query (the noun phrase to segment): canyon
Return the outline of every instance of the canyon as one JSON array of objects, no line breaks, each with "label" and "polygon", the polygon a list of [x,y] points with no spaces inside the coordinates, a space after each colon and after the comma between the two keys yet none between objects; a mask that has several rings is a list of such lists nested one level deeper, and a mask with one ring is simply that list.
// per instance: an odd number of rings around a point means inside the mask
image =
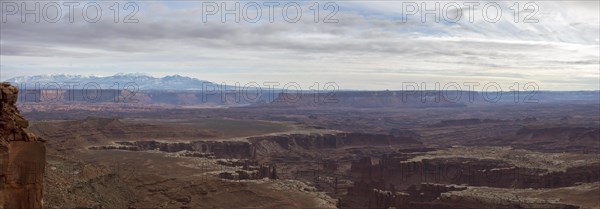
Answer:
[{"label": "canyon", "polygon": [[[588,95],[571,100],[572,96],[562,95],[545,103],[528,104],[505,102],[493,103],[477,102],[471,103],[433,102],[423,105],[417,94],[410,94],[404,102],[402,92],[342,92],[335,95],[336,103],[314,102],[310,96],[295,102],[281,93],[275,100],[243,105],[224,103],[218,97],[210,107],[200,102],[201,95],[189,96],[194,92],[160,91],[155,90],[140,93],[137,104],[115,103],[109,99],[90,104],[82,101],[58,102],[18,100],[16,88],[4,85],[2,109],[3,176],[2,199],[5,208],[19,208],[6,201],[19,197],[31,201],[19,201],[20,208],[172,208],[412,208],[458,209],[473,208],[522,208],[535,209],[568,208],[599,209],[600,170],[600,104]],[[8,176],[22,175],[19,181],[11,181]],[[28,165],[15,169],[14,164]]]}]

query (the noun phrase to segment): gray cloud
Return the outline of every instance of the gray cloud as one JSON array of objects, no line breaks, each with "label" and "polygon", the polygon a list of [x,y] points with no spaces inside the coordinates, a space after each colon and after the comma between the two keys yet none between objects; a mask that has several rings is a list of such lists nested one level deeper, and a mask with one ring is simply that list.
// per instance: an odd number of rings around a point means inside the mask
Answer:
[{"label": "gray cloud", "polygon": [[[343,83],[353,79],[345,79],[343,73],[348,71],[372,76],[376,73],[439,75],[441,77],[452,74],[467,80],[471,77],[498,77],[520,79],[546,79],[538,76],[552,70],[551,76],[563,75],[565,79],[574,77],[573,72],[587,76],[598,76],[599,59],[598,34],[598,22],[585,22],[589,15],[570,21],[560,17],[559,5],[541,3],[547,11],[557,11],[559,17],[543,13],[539,24],[514,23],[508,19],[495,24],[482,22],[471,23],[464,21],[457,24],[411,21],[405,23],[385,15],[377,16],[363,14],[361,10],[339,12],[337,17],[341,22],[333,24],[314,23],[310,17],[296,23],[288,23],[284,21],[251,23],[221,23],[218,19],[203,23],[199,8],[179,9],[168,8],[161,3],[143,2],[138,18],[140,23],[114,23],[110,19],[96,23],[87,23],[80,19],[73,23],[22,23],[14,20],[0,25],[2,65],[14,70],[29,63],[52,72],[59,71],[56,66],[65,66],[69,63],[75,63],[76,67],[67,69],[84,74],[96,72],[88,70],[90,65],[107,67],[113,65],[121,66],[123,71],[148,68],[148,72],[162,73],[170,71],[188,72],[193,69],[202,74],[210,69],[221,70],[223,76],[238,71],[271,74],[278,79],[285,78],[282,74],[292,75],[313,72],[315,77],[326,73],[339,74],[338,81]],[[382,88],[377,84],[363,84],[354,88]],[[237,76],[215,77],[226,80]],[[45,58],[54,58],[49,64]],[[546,80],[555,83],[556,78]],[[582,7],[591,6],[584,2]],[[109,12],[103,17],[111,17]]]}]

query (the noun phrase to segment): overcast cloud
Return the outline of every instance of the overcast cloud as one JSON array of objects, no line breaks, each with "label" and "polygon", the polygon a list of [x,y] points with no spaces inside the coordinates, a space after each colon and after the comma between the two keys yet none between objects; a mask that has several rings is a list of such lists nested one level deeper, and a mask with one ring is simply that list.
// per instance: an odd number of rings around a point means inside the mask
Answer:
[{"label": "overcast cloud", "polygon": [[[202,1],[165,2],[155,1],[137,2],[140,11],[134,16],[140,23],[113,23],[113,14],[109,7],[115,2],[100,2],[103,10],[102,19],[95,23],[85,22],[80,14],[84,1],[74,12],[75,21],[70,24],[68,12],[64,6],[62,21],[55,23],[29,21],[22,24],[19,15],[7,15],[4,6],[2,17],[6,17],[0,26],[0,81],[23,75],[53,74],[108,75],[119,73],[145,73],[156,76],[178,74],[216,82],[297,82],[303,84],[318,82],[336,82],[343,89],[400,89],[402,82],[477,82],[519,83],[536,82],[541,89],[562,90],[600,90],[600,27],[599,6],[597,1],[567,2],[554,1],[535,2],[539,7],[533,17],[539,23],[525,23],[521,22],[532,10],[520,10],[520,22],[514,23],[513,2],[497,1],[502,7],[502,17],[496,24],[485,20],[482,13],[483,1],[475,11],[474,21],[470,23],[466,8],[462,8],[463,18],[455,23],[444,21],[437,22],[430,20],[422,23],[420,15],[404,19],[402,2],[390,1],[378,2],[338,1],[339,10],[333,19],[338,19],[338,23],[322,23],[330,10],[322,10],[325,2],[321,2],[320,22],[315,24],[310,6],[315,1],[299,2],[303,6],[302,19],[295,23],[285,22],[279,6],[272,24],[268,19],[268,10],[264,6],[261,21],[254,23],[232,21],[234,16],[228,16],[228,22],[222,23],[219,16],[211,16],[203,23]],[[121,10],[120,20],[129,12]],[[435,2],[428,1],[427,5],[433,7]],[[449,10],[449,15],[456,15],[456,11]],[[521,9],[526,2],[519,2]],[[441,0],[442,6],[449,3]]]}]

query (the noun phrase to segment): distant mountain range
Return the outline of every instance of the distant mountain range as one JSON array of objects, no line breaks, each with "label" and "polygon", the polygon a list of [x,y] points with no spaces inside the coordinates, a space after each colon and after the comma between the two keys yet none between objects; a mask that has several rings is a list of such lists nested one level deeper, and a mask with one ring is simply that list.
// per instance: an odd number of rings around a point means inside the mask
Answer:
[{"label": "distant mountain range", "polygon": [[[55,83],[66,86],[61,88],[69,88],[69,85],[78,84],[74,88],[82,88],[87,84],[93,85],[97,84],[104,89],[122,89],[124,86],[134,84],[141,90],[202,90],[205,84],[207,89],[219,84],[217,84],[207,81],[194,78],[177,75],[174,75],[158,78],[143,74],[118,74],[111,76],[104,77],[92,76],[72,75],[59,74],[55,75],[20,76],[6,80],[5,82],[9,82],[14,85],[18,85],[27,84],[28,87],[33,88],[37,82],[42,86],[52,83]],[[228,89],[231,87],[225,87]]]}]

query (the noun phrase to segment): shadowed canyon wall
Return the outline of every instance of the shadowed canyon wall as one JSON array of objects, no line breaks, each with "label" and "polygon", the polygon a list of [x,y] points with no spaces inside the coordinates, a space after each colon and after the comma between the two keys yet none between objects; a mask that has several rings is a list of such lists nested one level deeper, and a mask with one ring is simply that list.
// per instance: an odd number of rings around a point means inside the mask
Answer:
[{"label": "shadowed canyon wall", "polygon": [[15,106],[17,99],[18,91],[16,87],[11,86],[7,83],[1,83],[0,86],[0,189],[0,209],[17,209],[42,208],[43,200],[43,183],[45,163],[45,148],[43,140],[26,131],[29,124],[27,120],[22,116]]}]

